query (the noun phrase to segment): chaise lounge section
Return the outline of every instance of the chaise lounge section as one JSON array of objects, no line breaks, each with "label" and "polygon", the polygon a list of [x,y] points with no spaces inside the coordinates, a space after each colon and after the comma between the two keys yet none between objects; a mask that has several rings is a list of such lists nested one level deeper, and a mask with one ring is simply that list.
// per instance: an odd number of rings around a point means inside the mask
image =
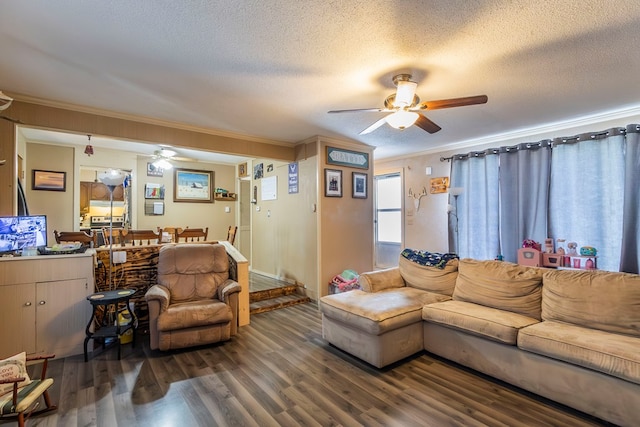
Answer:
[{"label": "chaise lounge section", "polygon": [[[631,274],[596,271],[556,270],[522,266],[505,262],[463,259],[446,265],[455,277],[450,296],[439,294],[443,299],[425,303],[422,308],[423,348],[427,351],[605,420],[621,425],[639,425],[640,419],[640,337],[640,276]],[[443,277],[433,267],[411,266],[401,257],[399,268],[379,272],[364,273],[361,277],[363,291],[328,296],[321,299],[324,336],[330,343],[371,363],[371,354],[384,353],[385,349],[370,347],[367,351],[358,347],[368,342],[349,340],[355,333],[364,334],[346,313],[337,323],[327,305],[342,305],[342,310],[347,312],[362,303],[356,301],[368,293],[379,294],[379,300],[402,289],[397,277],[402,277],[405,288],[414,288],[404,277],[416,277],[407,273],[407,268],[429,273],[420,275],[423,287],[428,287],[429,275]],[[378,359],[378,367],[400,360],[393,357]],[[403,317],[403,310],[396,305],[393,317]],[[415,307],[406,302],[405,311],[413,313]],[[384,279],[397,285],[385,287]],[[363,316],[358,310],[352,310],[353,316]],[[332,329],[344,327],[340,334]],[[342,339],[333,341],[337,334]]]}]

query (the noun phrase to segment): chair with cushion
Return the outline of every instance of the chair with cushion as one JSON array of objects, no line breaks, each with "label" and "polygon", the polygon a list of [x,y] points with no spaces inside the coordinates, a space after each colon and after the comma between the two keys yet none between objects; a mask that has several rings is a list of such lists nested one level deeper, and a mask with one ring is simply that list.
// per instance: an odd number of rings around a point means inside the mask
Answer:
[{"label": "chair with cushion", "polygon": [[176,232],[176,237],[175,242],[180,242],[182,238],[186,242],[206,241],[208,233],[208,227],[204,229],[200,228],[188,228],[188,227],[183,230]]},{"label": "chair with cushion", "polygon": [[[27,419],[32,415],[36,415],[45,412],[56,410],[57,406],[52,404],[48,391],[54,381],[46,376],[48,360],[54,358],[54,355],[26,356],[25,352],[0,361],[0,420],[7,418],[17,418],[19,427],[23,427]],[[31,380],[27,372],[27,366],[42,362],[41,374],[39,379]],[[40,397],[44,399],[45,407],[37,411],[34,410],[39,406]]]},{"label": "chair with cushion", "polygon": [[91,230],[89,233],[82,231],[63,231],[59,232],[56,230],[54,230],[54,236],[57,244],[66,243],[80,243],[84,246],[89,247],[93,247],[97,246],[97,236]]},{"label": "chair with cushion", "polygon": [[148,304],[149,316],[150,344],[151,349],[167,350],[214,343],[228,340],[237,333],[238,315],[238,294],[242,288],[236,281],[229,279],[230,262],[224,245],[219,244],[187,243],[175,244],[164,245],[159,252],[157,268],[157,283],[148,290],[145,297]]},{"label": "chair with cushion", "polygon": [[226,239],[232,246],[234,243],[234,242],[237,230],[237,226],[229,226],[228,231],[227,239]]}]

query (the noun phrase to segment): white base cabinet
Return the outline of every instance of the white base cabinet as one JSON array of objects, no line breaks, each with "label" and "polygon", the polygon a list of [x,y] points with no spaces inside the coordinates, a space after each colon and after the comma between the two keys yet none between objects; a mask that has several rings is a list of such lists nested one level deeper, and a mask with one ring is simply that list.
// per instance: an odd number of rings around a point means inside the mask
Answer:
[{"label": "white base cabinet", "polygon": [[0,338],[0,359],[24,351],[28,353],[53,353],[59,358],[83,353],[83,342],[85,335],[85,328],[91,316],[91,306],[86,298],[94,292],[94,258],[92,250],[87,253],[74,255],[55,255],[9,258],[0,258]]}]

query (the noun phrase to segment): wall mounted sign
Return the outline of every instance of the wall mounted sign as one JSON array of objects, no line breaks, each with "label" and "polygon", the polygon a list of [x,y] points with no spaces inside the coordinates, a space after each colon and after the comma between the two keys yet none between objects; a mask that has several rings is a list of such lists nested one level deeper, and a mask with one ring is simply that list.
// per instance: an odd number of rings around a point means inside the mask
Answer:
[{"label": "wall mounted sign", "polygon": [[364,152],[359,152],[348,150],[331,147],[327,147],[327,164],[344,166],[357,168],[368,169],[369,167],[369,154]]},{"label": "wall mounted sign", "polygon": [[298,183],[299,185],[299,164],[296,162],[288,164],[288,194],[295,194],[299,192]]},{"label": "wall mounted sign", "polygon": [[449,177],[441,177],[437,178],[432,178],[430,181],[430,194],[446,193],[449,186]]}]

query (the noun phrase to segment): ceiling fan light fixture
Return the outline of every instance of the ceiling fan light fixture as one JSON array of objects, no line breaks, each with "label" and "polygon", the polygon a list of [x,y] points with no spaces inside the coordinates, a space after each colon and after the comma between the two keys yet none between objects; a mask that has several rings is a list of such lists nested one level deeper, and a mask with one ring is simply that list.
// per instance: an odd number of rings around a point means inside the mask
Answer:
[{"label": "ceiling fan light fixture", "polygon": [[386,117],[386,120],[389,125],[396,129],[403,130],[411,126],[415,123],[419,116],[419,114],[417,113],[405,110],[400,110]]},{"label": "ceiling fan light fixture", "polygon": [[394,102],[394,106],[398,108],[402,108],[407,107],[412,105],[417,87],[417,83],[407,80],[398,80],[397,83],[397,89]]},{"label": "ceiling fan light fixture", "polygon": [[154,167],[165,170],[169,170],[173,167],[171,163],[166,159],[162,158],[160,158],[152,163]]}]

